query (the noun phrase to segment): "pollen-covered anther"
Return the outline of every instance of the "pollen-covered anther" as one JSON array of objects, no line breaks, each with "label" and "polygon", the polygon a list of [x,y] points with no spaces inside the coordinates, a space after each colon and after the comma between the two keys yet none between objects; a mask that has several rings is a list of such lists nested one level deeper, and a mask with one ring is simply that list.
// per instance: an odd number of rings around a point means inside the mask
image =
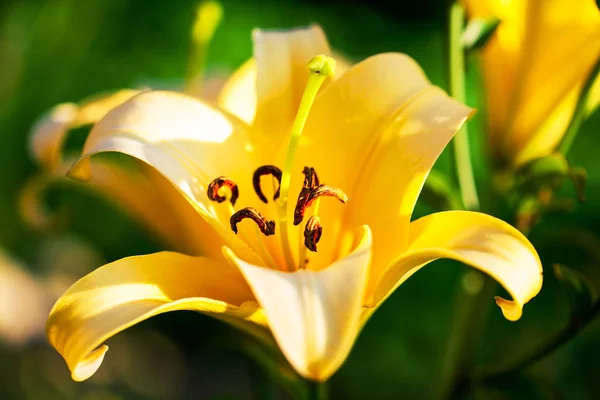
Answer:
[{"label": "pollen-covered anther", "polygon": [[304,242],[307,249],[311,251],[316,252],[318,248],[316,246],[320,239],[322,235],[322,225],[319,217],[313,214],[309,219],[305,226],[304,235],[305,240]]},{"label": "pollen-covered anther", "polygon": [[231,216],[230,220],[230,224],[231,228],[236,234],[238,233],[237,224],[244,219],[248,218],[254,221],[258,226],[260,230],[264,235],[269,236],[275,234],[275,221],[269,221],[263,216],[255,209],[250,207],[247,207],[236,212]]},{"label": "pollen-covered anther", "polygon": [[314,201],[323,196],[330,197],[335,197],[341,202],[345,204],[348,200],[348,196],[340,189],[331,187],[324,184],[322,184],[317,187],[311,190],[308,195],[303,197],[299,199],[294,212],[294,225],[297,225],[301,223],[304,217],[304,214],[307,208],[311,206]]},{"label": "pollen-covered anther", "polygon": [[317,188],[320,184],[318,176],[314,168],[312,167],[305,166],[303,170],[304,178],[303,186],[298,196],[297,204],[301,204],[305,202],[308,197],[313,189]]},{"label": "pollen-covered anther", "polygon": [[280,187],[281,183],[282,171],[277,167],[273,165],[264,165],[255,170],[252,180],[254,189],[261,201],[268,203],[267,197],[263,194],[260,184],[260,178],[264,175],[271,175],[276,178],[279,184],[276,192],[274,193],[273,200],[276,200],[280,195]]},{"label": "pollen-covered anther", "polygon": [[224,176],[222,176],[217,178],[210,183],[208,187],[207,193],[208,197],[211,201],[216,201],[217,203],[221,203],[225,201],[226,197],[219,194],[219,190],[223,187],[227,187],[231,191],[231,195],[230,202],[234,206],[239,196],[239,192],[238,187],[232,180]]},{"label": "pollen-covered anther", "polygon": [[312,167],[305,166],[303,170],[303,174],[305,175],[305,181],[304,179],[303,189],[306,188],[310,189],[310,190],[314,189],[319,186],[320,182],[317,174],[315,169]]}]

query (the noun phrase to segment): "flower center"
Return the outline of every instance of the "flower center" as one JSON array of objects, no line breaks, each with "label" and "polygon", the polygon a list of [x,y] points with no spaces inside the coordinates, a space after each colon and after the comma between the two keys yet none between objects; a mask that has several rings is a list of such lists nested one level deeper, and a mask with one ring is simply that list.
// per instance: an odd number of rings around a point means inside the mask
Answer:
[{"label": "flower center", "polygon": [[[304,268],[308,260],[306,256],[306,249],[316,253],[318,243],[322,235],[323,228],[318,213],[320,197],[334,197],[344,204],[348,199],[347,195],[340,189],[321,184],[314,168],[310,167],[304,167],[303,172],[305,176],[303,186],[299,194],[295,208],[293,225],[297,226],[303,221],[306,210],[314,204],[313,214],[305,224],[304,235],[304,247],[301,247],[298,268]],[[252,207],[246,207],[234,212],[233,208],[239,195],[238,185],[229,178],[222,176],[212,181],[208,187],[207,194],[210,200],[220,203],[226,202],[227,198],[224,188],[228,188],[231,194],[229,198],[230,206],[230,225],[234,233],[238,233],[238,223],[245,219],[249,219],[256,223],[258,230],[266,236],[274,235],[276,223],[274,220],[267,220],[259,211]],[[268,200],[264,194],[260,185],[260,177],[266,175],[271,175],[279,181],[281,176],[281,170],[272,164],[259,167],[254,173],[252,183],[257,196],[264,202],[268,204]],[[280,186],[275,192],[273,198],[275,202],[279,199]],[[265,252],[265,247],[256,251]]]},{"label": "flower center", "polygon": [[[271,175],[280,183],[272,199],[277,202],[280,235],[284,259],[284,269],[290,271],[300,268],[304,268],[307,261],[305,253],[306,249],[315,252],[323,230],[318,213],[320,198],[324,196],[336,198],[343,203],[349,199],[342,190],[321,184],[314,168],[306,166],[303,171],[305,177],[303,186],[299,194],[294,213],[293,225],[297,226],[303,221],[305,212],[311,205],[315,204],[313,214],[305,225],[304,236],[305,240],[300,252],[299,263],[295,264],[290,245],[287,209],[294,158],[303,129],[316,96],[325,79],[333,75],[335,68],[335,61],[331,58],[320,54],[308,62],[309,76],[291,132],[288,149],[282,170],[273,165],[265,165],[260,167],[254,172],[252,182],[255,191],[261,202],[269,203],[261,188],[260,183],[261,176]],[[236,184],[226,177],[219,177],[208,186],[208,195],[209,199],[220,203],[226,200],[221,188],[226,187],[231,191],[231,214],[230,221],[231,229],[237,234],[237,224],[244,219],[250,219],[255,222],[262,233],[267,236],[275,234],[275,221],[269,221],[254,208],[247,207],[233,213],[233,206],[239,195],[238,188]]]}]

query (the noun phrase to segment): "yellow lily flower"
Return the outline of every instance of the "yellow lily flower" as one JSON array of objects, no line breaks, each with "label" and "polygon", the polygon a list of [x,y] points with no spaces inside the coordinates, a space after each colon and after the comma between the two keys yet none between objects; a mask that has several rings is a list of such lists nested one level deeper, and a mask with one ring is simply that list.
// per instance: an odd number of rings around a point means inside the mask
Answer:
[{"label": "yellow lily flower", "polygon": [[[543,271],[535,249],[519,231],[500,220],[481,213],[458,211],[436,213],[411,222],[411,215],[421,187],[439,154],[472,111],[429,83],[420,67],[405,54],[387,53],[368,58],[331,79],[325,79],[332,67],[329,58],[317,57],[308,74],[305,63],[316,54],[331,54],[326,38],[318,26],[298,30],[254,33],[254,57],[226,85],[216,107],[179,93],[163,91],[142,92],[111,111],[91,129],[83,154],[68,172],[75,179],[95,182],[98,154],[117,151],[137,159],[158,186],[148,187],[136,204],[153,209],[156,220],[181,224],[173,239],[192,244],[189,254],[166,252],[126,258],[101,267],[77,282],[58,300],[49,317],[46,335],[66,361],[75,381],[87,380],[99,367],[108,348],[104,342],[122,330],[159,313],[176,310],[194,310],[216,317],[262,337],[273,338],[292,366],[305,378],[320,381],[328,379],[343,363],[366,320],[397,287],[420,268],[439,258],[453,258],[489,274],[503,285],[513,300],[496,299],[507,319],[519,319],[523,305],[540,291]],[[269,174],[279,179],[281,185],[263,193],[260,177]],[[300,192],[297,204],[286,200]],[[349,204],[318,196],[331,195]],[[302,229],[291,224],[307,220]],[[162,196],[166,199],[161,204],[152,201]],[[306,210],[314,202],[311,216]]]},{"label": "yellow lily flower", "polygon": [[[502,160],[515,168],[533,159],[553,154],[565,133],[583,85],[600,54],[600,12],[595,0],[538,0],[534,1],[516,0],[464,0],[469,16],[485,18],[495,17],[501,20],[496,32],[481,51],[482,68],[486,92],[488,132],[492,148]],[[600,90],[592,90],[589,108],[595,108],[600,102]]]}]

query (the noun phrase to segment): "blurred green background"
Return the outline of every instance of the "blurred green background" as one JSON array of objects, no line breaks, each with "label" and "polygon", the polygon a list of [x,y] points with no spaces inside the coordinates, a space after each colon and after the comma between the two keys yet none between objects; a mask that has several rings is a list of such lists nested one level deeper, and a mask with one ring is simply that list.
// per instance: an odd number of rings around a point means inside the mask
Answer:
[{"label": "blurred green background", "polygon": [[[254,361],[240,351],[239,336],[226,325],[199,314],[180,312],[163,315],[144,322],[109,341],[111,349],[101,370],[85,383],[72,383],[65,363],[44,339],[43,324],[54,299],[75,279],[106,262],[126,256],[153,252],[163,248],[125,213],[103,199],[75,185],[56,185],[48,194],[48,206],[65,211],[65,220],[58,231],[42,233],[26,228],[17,211],[17,199],[23,184],[38,171],[28,155],[27,140],[32,123],[44,112],[59,102],[78,101],[97,92],[136,86],[171,87],[182,86],[197,1],[45,0],[4,0],[0,2],[0,248],[32,276],[22,276],[23,286],[9,286],[0,268],[0,399],[252,399],[258,372]],[[332,46],[356,61],[378,52],[399,51],[413,56],[422,66],[433,83],[445,87],[445,4],[442,0],[400,1],[343,1],[223,0],[225,16],[210,47],[207,75],[224,76],[251,56],[251,28],[285,28],[317,22],[323,26]],[[435,396],[454,310],[461,305],[452,298],[466,268],[451,262],[438,261],[418,273],[397,291],[366,326],[348,360],[331,381],[331,399],[421,399]],[[560,262],[584,273],[595,283],[600,282],[600,242],[588,233],[600,234],[600,135],[600,117],[597,113],[586,123],[569,157],[574,164],[588,169],[588,203],[577,206],[574,212],[549,214],[530,235],[543,260],[546,273],[543,291],[526,306],[523,318],[514,324],[505,320],[490,298],[482,321],[472,321],[473,328],[484,323],[484,334],[469,342],[479,364],[499,363],[525,354],[566,323],[568,317],[565,295],[550,272],[552,263]],[[465,397],[488,399],[549,398],[592,399],[600,397],[600,321],[594,321],[574,340],[528,370],[519,378],[476,389]],[[446,153],[435,166],[440,171],[449,170],[449,159]],[[416,216],[433,211],[421,203]],[[471,71],[471,85],[476,85],[476,71]],[[564,194],[573,195],[568,186]]]}]

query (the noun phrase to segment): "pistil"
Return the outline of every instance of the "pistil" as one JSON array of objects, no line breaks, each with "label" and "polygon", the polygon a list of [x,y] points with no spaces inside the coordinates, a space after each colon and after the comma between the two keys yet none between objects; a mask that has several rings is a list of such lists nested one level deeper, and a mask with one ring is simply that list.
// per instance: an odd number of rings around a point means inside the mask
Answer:
[{"label": "pistil", "polygon": [[295,264],[290,247],[287,216],[287,208],[293,163],[298,144],[311,107],[320,88],[326,78],[333,75],[335,70],[335,60],[324,55],[318,55],[308,62],[308,67],[310,72],[309,76],[296,118],[293,125],[290,140],[282,174],[280,189],[279,213],[282,247],[287,269],[291,270],[295,269]]}]

